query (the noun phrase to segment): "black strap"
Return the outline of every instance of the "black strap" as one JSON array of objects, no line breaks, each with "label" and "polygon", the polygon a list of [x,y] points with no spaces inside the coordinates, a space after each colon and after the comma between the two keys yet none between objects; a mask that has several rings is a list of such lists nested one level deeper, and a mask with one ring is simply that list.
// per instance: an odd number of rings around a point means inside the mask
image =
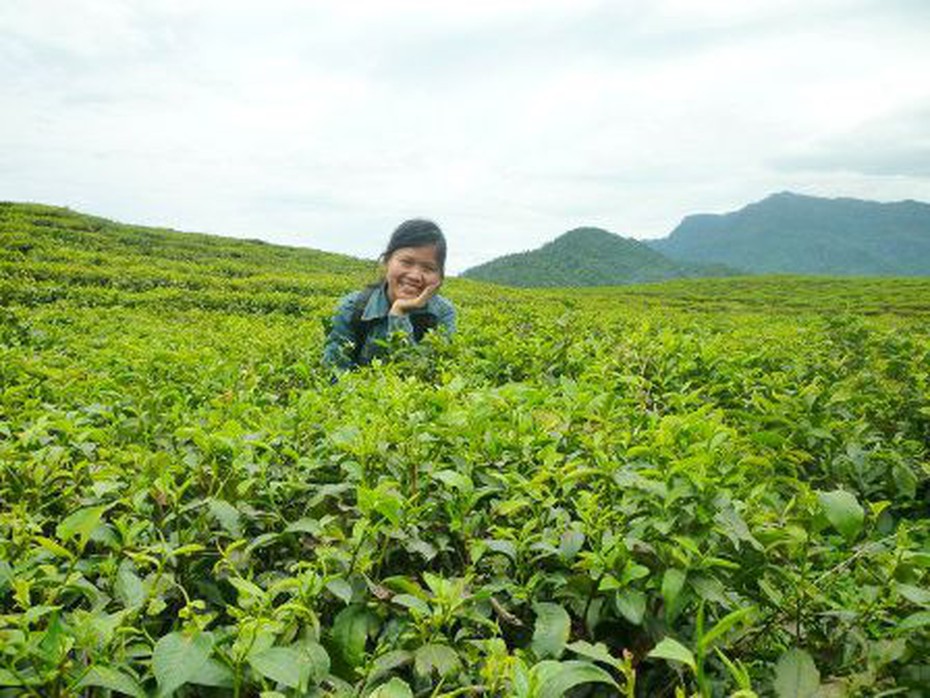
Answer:
[{"label": "black strap", "polygon": [[435,328],[438,323],[436,316],[428,312],[426,313],[411,313],[410,317],[414,330],[414,338],[416,342],[420,342],[427,331]]},{"label": "black strap", "polygon": [[[353,334],[354,344],[352,355],[352,362],[357,365],[361,365],[361,354],[370,329],[371,323],[362,320],[365,308],[373,293],[378,289],[381,284],[377,283],[365,287],[355,301],[350,322],[350,328]],[[413,313],[409,315],[413,328],[414,342],[420,342],[427,331],[435,328],[438,323],[437,318],[431,313]]]}]

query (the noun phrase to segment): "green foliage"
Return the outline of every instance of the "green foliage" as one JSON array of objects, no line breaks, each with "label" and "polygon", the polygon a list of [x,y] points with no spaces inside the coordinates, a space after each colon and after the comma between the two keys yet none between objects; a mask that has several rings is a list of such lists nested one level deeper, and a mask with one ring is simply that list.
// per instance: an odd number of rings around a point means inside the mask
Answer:
[{"label": "green foliage", "polygon": [[445,290],[461,310],[461,330],[451,342],[437,338],[333,382],[321,364],[321,323],[341,294],[368,279],[370,265],[264,245],[119,226],[58,209],[6,204],[0,210],[0,557],[0,695],[504,696],[803,695],[920,695],[930,668],[930,524],[927,511],[930,431],[930,282],[780,278],[685,281],[619,289],[523,292],[452,279]]},{"label": "green foliage", "polygon": [[652,249],[644,243],[619,236],[597,228],[578,228],[564,234],[536,250],[506,255],[462,272],[464,277],[501,284],[524,287],[570,287],[603,286],[659,281],[673,278],[734,275],[735,271],[722,265],[703,265],[677,262]]},{"label": "green foliage", "polygon": [[811,698],[817,693],[820,683],[820,676],[813,660],[807,652],[797,649],[791,649],[780,658],[775,668],[775,679],[774,686],[776,695],[780,698]]},{"label": "green foliage", "polygon": [[725,264],[752,273],[912,276],[930,276],[930,204],[913,201],[883,203],[845,198],[828,199],[783,192],[724,215],[701,214],[687,217],[667,238],[647,241],[650,248],[680,262]]}]

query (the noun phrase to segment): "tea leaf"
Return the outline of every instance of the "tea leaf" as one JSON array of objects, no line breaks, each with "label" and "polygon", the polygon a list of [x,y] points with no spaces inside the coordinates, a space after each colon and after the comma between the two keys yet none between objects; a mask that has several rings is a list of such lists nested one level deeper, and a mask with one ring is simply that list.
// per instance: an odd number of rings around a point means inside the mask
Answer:
[{"label": "tea leaf", "polygon": [[146,596],[145,589],[142,582],[136,574],[133,565],[128,561],[123,561],[120,566],[117,572],[117,577],[114,586],[114,592],[117,596],[127,608],[136,608],[141,607],[145,600]]},{"label": "tea leaf", "polygon": [[75,687],[79,689],[94,686],[99,687],[138,698],[146,698],[146,693],[135,679],[120,671],[111,667],[96,665],[89,670]]},{"label": "tea leaf", "polygon": [[58,524],[56,528],[56,536],[64,542],[78,536],[81,549],[86,544],[94,530],[99,524],[104,513],[109,509],[109,505],[102,505],[80,509],[71,514]]},{"label": "tea leaf", "polygon": [[538,688],[538,698],[561,698],[567,692],[577,686],[588,683],[602,683],[617,689],[617,684],[608,672],[592,663],[574,660],[562,662],[551,660],[545,660],[531,668],[531,674]]},{"label": "tea leaf", "polygon": [[292,647],[271,647],[257,653],[249,655],[248,660],[251,667],[260,674],[276,682],[295,689],[300,688],[304,691],[309,673],[305,668],[305,659],[302,653]]},{"label": "tea leaf", "polygon": [[844,490],[835,490],[827,492],[818,492],[818,498],[830,523],[849,541],[855,539],[862,530],[865,512],[854,495]]},{"label": "tea leaf", "polygon": [[557,658],[561,655],[569,638],[571,626],[571,620],[564,608],[559,605],[551,603],[538,603],[533,606],[536,617],[531,647],[536,656],[540,658],[552,657]]},{"label": "tea leaf", "polygon": [[735,625],[750,615],[756,609],[753,607],[747,607],[733,611],[722,618],[706,633],[698,639],[699,650],[705,651],[713,646],[714,642],[722,636]]},{"label": "tea leaf", "polygon": [[898,623],[895,631],[900,634],[906,632],[929,625],[930,625],[930,611],[919,611],[908,616]]},{"label": "tea leaf", "polygon": [[414,652],[415,664],[415,670],[420,676],[429,677],[434,670],[441,677],[451,674],[459,668],[460,662],[458,655],[450,646],[438,644],[429,644],[419,648]]},{"label": "tea leaf", "polygon": [[368,698],[413,698],[413,693],[408,684],[397,677],[395,677],[368,694]]},{"label": "tea leaf", "polygon": [[228,502],[220,499],[210,498],[208,501],[208,507],[211,514],[226,531],[234,538],[241,538],[242,532],[239,511]]},{"label": "tea leaf", "polygon": [[160,694],[169,695],[175,690],[186,683],[194,683],[205,669],[213,647],[212,634],[200,632],[188,635],[178,632],[174,632],[160,638],[153,649],[152,658],[152,669],[159,687]]},{"label": "tea leaf", "polygon": [[357,604],[348,606],[338,613],[334,620],[332,631],[332,637],[341,657],[349,667],[356,667],[362,663],[364,656],[369,630],[373,623],[373,619],[365,606]]},{"label": "tea leaf", "polygon": [[638,626],[642,623],[646,609],[646,597],[644,593],[637,590],[630,589],[616,595],[615,600],[615,605],[618,611],[622,615],[631,623]]},{"label": "tea leaf", "polygon": [[676,661],[683,663],[695,671],[695,661],[692,652],[686,647],[672,638],[666,637],[661,640],[646,656]]},{"label": "tea leaf", "polygon": [[775,667],[775,678],[773,687],[778,698],[810,698],[816,694],[820,685],[820,675],[812,659],[808,653],[800,649],[791,649],[782,655]]},{"label": "tea leaf", "polygon": [[598,643],[593,645],[583,639],[569,644],[566,648],[573,652],[589,659],[605,663],[617,669],[621,668],[622,662],[611,654],[603,643]]}]

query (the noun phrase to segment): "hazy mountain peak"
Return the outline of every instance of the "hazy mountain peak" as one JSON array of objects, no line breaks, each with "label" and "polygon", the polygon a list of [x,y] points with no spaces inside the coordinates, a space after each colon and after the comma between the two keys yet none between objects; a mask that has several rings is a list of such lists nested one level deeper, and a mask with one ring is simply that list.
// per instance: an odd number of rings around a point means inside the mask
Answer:
[{"label": "hazy mountain peak", "polygon": [[720,263],[758,273],[897,275],[930,275],[930,205],[913,202],[882,203],[852,198],[823,198],[781,191],[736,211],[724,214],[704,214],[688,216],[667,238],[648,242],[651,247],[680,262]]},{"label": "hazy mountain peak", "polygon": [[676,263],[639,241],[618,235],[597,227],[579,227],[566,232],[535,250],[504,256],[465,271],[462,276],[497,283],[520,286],[586,286],[617,285],[699,275],[690,265]]}]

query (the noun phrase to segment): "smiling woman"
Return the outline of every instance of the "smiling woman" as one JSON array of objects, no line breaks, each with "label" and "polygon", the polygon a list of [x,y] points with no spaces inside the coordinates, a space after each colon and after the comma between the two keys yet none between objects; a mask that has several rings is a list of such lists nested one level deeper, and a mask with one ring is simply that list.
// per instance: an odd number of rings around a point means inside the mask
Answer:
[{"label": "smiling woman", "polygon": [[425,219],[413,219],[404,222],[395,230],[381,258],[383,278],[362,290],[349,294],[341,300],[325,343],[323,358],[327,365],[342,370],[370,363],[373,358],[383,354],[390,338],[399,336],[403,342],[419,342],[427,331],[438,328],[448,334],[455,332],[455,310],[451,302],[436,293],[443,282],[446,253],[446,241],[438,225]]}]

